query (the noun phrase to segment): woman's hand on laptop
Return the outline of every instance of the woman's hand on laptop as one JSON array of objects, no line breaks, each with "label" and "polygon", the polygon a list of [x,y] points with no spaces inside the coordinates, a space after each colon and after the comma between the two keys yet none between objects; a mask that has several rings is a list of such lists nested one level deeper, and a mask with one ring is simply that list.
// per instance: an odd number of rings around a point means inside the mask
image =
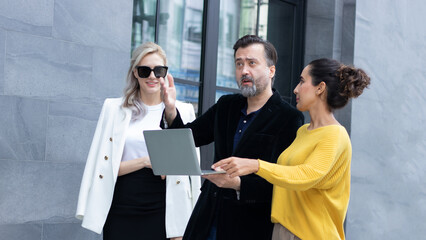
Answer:
[{"label": "woman's hand on laptop", "polygon": [[234,157],[230,157],[219,161],[212,165],[212,168],[216,170],[219,168],[225,170],[230,177],[232,178],[234,177],[247,175],[252,173],[256,173],[259,169],[259,163],[257,159],[253,159]]}]

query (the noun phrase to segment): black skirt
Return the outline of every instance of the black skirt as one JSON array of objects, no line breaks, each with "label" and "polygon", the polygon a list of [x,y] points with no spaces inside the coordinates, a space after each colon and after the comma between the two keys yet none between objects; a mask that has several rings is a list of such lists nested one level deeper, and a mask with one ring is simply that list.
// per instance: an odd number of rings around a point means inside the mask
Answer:
[{"label": "black skirt", "polygon": [[143,168],[143,169],[118,177],[115,187],[113,201],[105,224],[103,230],[103,240],[162,240],[166,239],[165,222],[165,201],[166,185],[165,180],[162,180],[160,176],[154,176],[151,169]]}]

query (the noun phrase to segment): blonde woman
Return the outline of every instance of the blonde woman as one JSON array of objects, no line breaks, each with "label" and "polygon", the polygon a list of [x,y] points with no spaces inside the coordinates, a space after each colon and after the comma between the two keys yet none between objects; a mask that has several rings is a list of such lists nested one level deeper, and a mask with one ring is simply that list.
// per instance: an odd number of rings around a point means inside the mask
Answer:
[{"label": "blonde woman", "polygon": [[273,192],[271,217],[274,227],[272,240],[313,239],[324,239],[328,240],[345,239],[343,224],[345,219],[349,201],[350,189],[350,167],[352,150],[350,140],[346,130],[334,117],[333,111],[346,105],[350,98],[358,97],[370,83],[370,79],[363,70],[343,65],[336,60],[328,59],[319,59],[311,62],[304,69],[300,77],[300,82],[293,91],[296,95],[297,107],[299,111],[308,111],[311,119],[310,123],[304,125],[298,129],[296,138],[292,144],[281,153],[276,164],[257,159],[252,159],[231,157],[220,161],[213,165],[214,168],[224,168],[231,177],[241,176],[255,173],[274,185]]},{"label": "blonde woman", "polygon": [[[153,174],[143,135],[144,130],[160,129],[159,124],[164,108],[160,93],[160,79],[165,79],[167,75],[167,58],[161,47],[154,43],[148,42],[140,46],[133,51],[127,78],[127,85],[124,90],[124,97],[105,100],[98,122],[87,160],[82,180],[78,202],[76,217],[83,220],[82,226],[99,234],[103,231],[104,240],[157,239],[180,239],[183,234],[188,220],[199,194],[200,182],[199,177],[179,176],[160,177]],[[178,108],[186,122],[194,120],[195,116],[192,105],[179,102]]]}]

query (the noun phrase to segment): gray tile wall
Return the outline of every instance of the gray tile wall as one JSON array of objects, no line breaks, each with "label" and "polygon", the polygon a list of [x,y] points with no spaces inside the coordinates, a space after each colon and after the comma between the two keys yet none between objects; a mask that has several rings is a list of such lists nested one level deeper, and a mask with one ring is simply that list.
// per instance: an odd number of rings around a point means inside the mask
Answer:
[{"label": "gray tile wall", "polygon": [[2,2],[0,11],[0,239],[28,240],[75,239],[101,239],[101,236],[80,227],[80,221],[74,217],[80,183],[88,151],[103,101],[107,97],[116,97],[121,96],[129,60],[133,1],[92,1],[38,0],[30,1],[16,0]]},{"label": "gray tile wall", "polygon": [[0,94],[2,95],[4,91],[4,68],[5,56],[6,38],[6,31],[0,28]]},{"label": "gray tile wall", "polygon": [[15,0],[13,1],[3,1],[0,10],[0,28],[15,31],[24,32],[41,36],[51,36],[53,22],[54,12],[53,10],[54,0],[36,0],[32,1],[20,0]]},{"label": "gray tile wall", "polygon": [[25,161],[43,161],[45,157],[47,120],[47,116],[48,102],[45,100],[34,99],[14,96],[1,95],[0,98],[0,108],[3,116],[0,119],[0,137],[1,141],[0,148],[0,159],[4,160]]},{"label": "gray tile wall", "polygon": [[354,100],[352,106],[352,140],[353,148],[352,171],[352,187],[347,228],[348,239],[426,239],[426,186],[425,182],[426,172],[426,129],[423,124],[426,120],[426,99],[425,95],[426,81],[426,49],[425,45],[426,33],[425,22],[426,2],[422,0],[404,1],[391,0],[393,1],[357,1],[356,12],[355,53],[355,64],[363,68],[370,74],[372,81],[370,88],[358,99]]},{"label": "gray tile wall", "polygon": [[52,36],[55,38],[73,42],[81,43],[87,46],[102,47],[126,52],[129,51],[131,29],[133,9],[133,1],[97,1],[75,0],[71,1],[65,0],[55,0],[54,5],[54,23],[52,29]]},{"label": "gray tile wall", "polygon": [[89,95],[89,88],[91,80],[92,62],[92,50],[90,47],[55,39],[48,37],[41,37],[24,33],[8,31],[6,42],[5,81],[4,94],[9,95],[43,97],[49,97],[64,96],[70,98],[82,98]]}]

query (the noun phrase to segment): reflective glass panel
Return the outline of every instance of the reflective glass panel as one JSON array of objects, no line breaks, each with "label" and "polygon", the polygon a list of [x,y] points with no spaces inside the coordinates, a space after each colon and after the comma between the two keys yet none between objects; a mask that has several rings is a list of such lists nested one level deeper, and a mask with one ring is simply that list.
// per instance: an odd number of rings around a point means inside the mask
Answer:
[{"label": "reflective glass panel", "polygon": [[141,44],[148,41],[155,41],[155,28],[156,8],[157,0],[134,0],[133,4],[133,12],[132,35],[132,39],[131,46],[132,50]]},{"label": "reflective glass panel", "polygon": [[[259,7],[259,17],[258,15],[259,21],[258,32],[258,36],[265,40],[267,40],[268,20],[269,2],[269,0],[262,0]],[[277,25],[279,24],[278,22]]]},{"label": "reflective glass panel", "polygon": [[194,106],[194,110],[196,115],[198,114],[198,106],[199,88],[196,86],[178,83],[175,82],[176,92],[178,101],[179,100],[185,102],[190,103]]},{"label": "reflective glass panel", "polygon": [[238,88],[235,79],[235,74],[234,53],[233,46],[239,38],[247,34],[256,34],[257,12],[257,0],[228,0],[226,1],[221,1],[220,6],[219,32],[217,72],[217,78],[216,85],[218,86],[232,88]]},{"label": "reflective glass panel", "polygon": [[215,101],[217,102],[220,97],[224,95],[235,94],[232,92],[217,90],[215,96]]},{"label": "reflective glass panel", "polygon": [[158,43],[166,52],[168,60],[169,71],[175,78],[199,82],[200,74],[201,48],[202,32],[203,1],[195,0],[162,0],[160,3],[160,17],[158,32]]}]

